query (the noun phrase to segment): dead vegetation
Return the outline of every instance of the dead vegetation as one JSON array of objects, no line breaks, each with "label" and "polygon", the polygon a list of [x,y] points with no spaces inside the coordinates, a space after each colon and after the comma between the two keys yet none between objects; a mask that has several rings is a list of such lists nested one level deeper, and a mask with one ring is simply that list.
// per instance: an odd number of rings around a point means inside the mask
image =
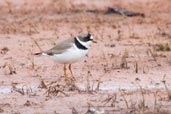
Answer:
[{"label": "dead vegetation", "polygon": [[128,55],[128,50],[125,49],[125,50],[121,58],[121,62],[120,67],[122,68],[126,68],[127,70],[128,66],[127,63],[128,65],[127,61]]},{"label": "dead vegetation", "polygon": [[[103,105],[102,106],[97,105],[96,107],[111,107],[106,110],[103,111],[106,113],[125,113],[125,112],[120,111],[122,110],[121,104],[125,104],[127,108],[127,112],[126,113],[132,114],[132,113],[137,114],[159,114],[168,111],[168,114],[169,114],[169,112],[168,110],[162,109],[162,102],[161,97],[164,97],[164,95],[160,96],[160,93],[163,93],[162,90],[158,90],[153,92],[149,90],[144,89],[140,86],[138,87],[140,88],[134,91],[130,91],[120,90],[120,93],[115,93],[112,95],[108,95],[105,99],[101,101]],[[150,95],[154,95],[154,101],[151,100],[151,102],[154,102],[153,108],[147,101],[147,97],[144,96],[152,96]],[[141,98],[137,98],[136,96],[141,96]],[[166,101],[164,102],[168,102],[170,101]]]},{"label": "dead vegetation", "polygon": [[32,87],[26,85],[18,86],[17,84],[13,83],[12,86],[12,92],[16,92],[21,94],[22,95],[35,96],[36,96],[36,92],[32,89]]},{"label": "dead vegetation", "polygon": [[160,43],[155,45],[154,44],[154,49],[157,51],[171,51],[171,44],[167,43]]},{"label": "dead vegetation", "polygon": [[163,77],[162,83],[164,84],[166,92],[167,92],[167,99],[170,100],[171,100],[171,92],[168,88],[166,81],[165,77],[166,78],[165,74]]},{"label": "dead vegetation", "polygon": [[[170,111],[164,109],[166,107],[170,108],[169,102],[171,98],[171,94],[169,80],[164,76],[162,81],[164,89],[160,88],[153,88],[149,90],[137,84],[137,90],[132,90],[120,89],[119,91],[115,90],[103,90],[104,84],[108,85],[108,81],[110,82],[117,83],[117,80],[126,80],[133,77],[138,82],[147,81],[143,79],[153,74],[150,84],[154,83],[152,79],[157,77],[158,70],[170,67],[170,54],[171,48],[170,39],[170,25],[166,26],[163,20],[158,17],[146,16],[149,18],[135,18],[119,17],[115,15],[105,15],[101,13],[101,10],[89,10],[85,4],[74,5],[70,0],[57,1],[55,0],[50,0],[49,4],[45,5],[39,3],[33,4],[33,8],[28,9],[30,3],[26,3],[24,7],[16,9],[12,3],[7,2],[6,5],[1,7],[0,28],[0,33],[7,35],[12,35],[11,40],[17,38],[22,40],[27,43],[18,44],[18,41],[15,48],[0,42],[2,46],[0,51],[0,55],[3,61],[0,69],[2,72],[1,77],[6,79],[0,81],[0,85],[9,85],[6,82],[12,81],[12,92],[6,95],[12,94],[17,97],[15,98],[8,97],[8,99],[23,99],[19,97],[24,95],[24,98],[29,98],[23,104],[24,108],[27,107],[37,106],[39,110],[43,110],[42,112],[45,113],[43,109],[48,107],[47,102],[56,101],[54,104],[58,106],[63,110],[66,110],[60,107],[63,103],[58,104],[58,100],[63,98],[65,102],[75,97],[79,98],[76,100],[72,100],[71,105],[67,108],[72,110],[72,114],[79,114],[84,108],[83,104],[89,100],[94,103],[86,105],[85,114],[111,114],[115,113],[136,114],[155,114],[170,113]],[[91,31],[98,41],[98,45],[94,45],[95,49],[90,50],[90,55],[81,66],[76,65],[78,82],[74,82],[69,78],[69,84],[64,84],[63,78],[58,80],[62,75],[59,69],[60,65],[55,69],[51,69],[51,64],[47,64],[33,56],[34,53],[50,47],[49,43],[55,45],[55,41],[64,36],[72,36],[84,30]],[[153,29],[153,25],[157,20],[161,20],[160,21],[158,26],[163,25],[163,28],[159,27],[155,32],[156,25]],[[21,82],[35,83],[39,86],[33,87],[28,84],[18,84]],[[0,113],[6,113],[6,108],[0,105]],[[2,40],[10,41],[3,36]],[[101,53],[99,55],[95,55],[96,51]],[[166,69],[167,77],[170,71]],[[20,49],[23,54],[16,52]],[[36,96],[40,97],[42,101],[39,101]],[[26,35],[30,40],[24,39]],[[19,64],[24,64],[21,69]],[[41,104],[46,105],[45,107],[39,105]],[[20,35],[25,35],[20,39]],[[58,110],[53,113],[58,114]],[[127,74],[129,77],[122,76]],[[18,55],[13,57],[12,54]],[[37,100],[36,102],[29,99]],[[22,72],[26,72],[24,76]],[[82,83],[83,89],[80,86]],[[145,76],[142,78],[141,74]],[[157,73],[153,72],[154,69]],[[83,70],[80,73],[79,70]],[[26,79],[32,79],[31,81]]]},{"label": "dead vegetation", "polygon": [[88,108],[87,112],[84,114],[104,114],[105,113],[104,110],[101,110],[94,106],[90,104],[87,105],[89,105]]},{"label": "dead vegetation", "polygon": [[7,47],[5,47],[1,49],[0,53],[2,54],[6,54],[9,50],[9,48]]},{"label": "dead vegetation", "polygon": [[6,62],[3,66],[5,76],[6,75],[11,75],[16,74],[16,70],[15,66],[11,64]]},{"label": "dead vegetation", "polygon": [[47,96],[51,96],[49,95],[56,96],[60,96],[61,95],[68,96],[64,91],[65,86],[63,85],[56,84],[49,86],[45,94],[47,94]]}]

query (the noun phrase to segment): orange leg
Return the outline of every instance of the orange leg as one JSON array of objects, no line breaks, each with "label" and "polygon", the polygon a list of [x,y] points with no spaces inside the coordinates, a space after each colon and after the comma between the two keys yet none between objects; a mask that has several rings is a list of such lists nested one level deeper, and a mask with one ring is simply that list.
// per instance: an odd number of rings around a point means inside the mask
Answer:
[{"label": "orange leg", "polygon": [[64,75],[66,83],[68,83],[68,77],[66,72],[67,68],[66,70],[66,65],[64,63]]},{"label": "orange leg", "polygon": [[72,76],[72,80],[75,81],[76,81],[75,75],[74,77],[71,67],[71,64],[69,64],[69,69]]}]

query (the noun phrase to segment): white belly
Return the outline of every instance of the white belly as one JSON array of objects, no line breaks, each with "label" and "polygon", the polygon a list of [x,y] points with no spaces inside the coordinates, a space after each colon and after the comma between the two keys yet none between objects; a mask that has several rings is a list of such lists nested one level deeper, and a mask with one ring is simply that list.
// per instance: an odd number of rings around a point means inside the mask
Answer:
[{"label": "white belly", "polygon": [[87,54],[88,50],[83,50],[79,49],[74,46],[75,47],[70,48],[63,53],[54,55],[53,57],[52,55],[52,59],[59,63],[66,64],[71,64],[75,62],[79,61]]}]

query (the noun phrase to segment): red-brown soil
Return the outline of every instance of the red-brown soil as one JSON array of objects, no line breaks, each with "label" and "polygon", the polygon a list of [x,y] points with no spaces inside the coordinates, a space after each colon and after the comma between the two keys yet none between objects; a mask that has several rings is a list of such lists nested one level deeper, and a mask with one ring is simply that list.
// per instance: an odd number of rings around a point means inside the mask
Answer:
[{"label": "red-brown soil", "polygon": [[[48,0],[1,0],[0,3],[0,113],[9,114],[84,114],[89,110],[89,114],[95,114],[91,112],[94,108],[96,114],[142,114],[146,113],[167,114],[171,113],[171,50],[171,1],[167,0],[163,1],[159,0],[122,0],[118,1],[114,0],[66,0],[62,1]],[[52,47],[58,42],[64,39],[75,36],[82,31],[89,31],[98,43],[92,45],[87,56],[81,61],[72,65],[77,82],[68,86],[65,85],[63,74],[63,65],[56,63],[47,57],[39,56],[35,56],[32,54],[40,51],[34,41],[38,43],[44,51]],[[137,12],[144,13],[145,17],[136,16],[134,17],[128,17],[115,14],[104,14],[108,7],[122,8]],[[70,76],[69,71],[67,72]]]}]

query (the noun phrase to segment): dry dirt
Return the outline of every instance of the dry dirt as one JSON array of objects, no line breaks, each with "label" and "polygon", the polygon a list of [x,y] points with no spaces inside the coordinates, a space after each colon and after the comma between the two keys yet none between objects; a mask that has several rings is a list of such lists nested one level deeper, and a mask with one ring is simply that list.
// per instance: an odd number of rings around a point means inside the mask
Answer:
[{"label": "dry dirt", "polygon": [[[1,0],[0,3],[0,113],[7,114],[94,114],[166,114],[171,114],[171,26],[171,0],[117,0],[66,0],[62,1],[48,0]],[[98,43],[92,45],[87,56],[81,61],[72,65],[77,82],[66,86],[63,75],[63,65],[56,63],[47,57],[39,56],[35,56],[32,54],[40,51],[35,42],[35,40],[44,51],[52,47],[58,42],[66,38],[75,36],[82,31],[89,31]],[[144,13],[145,17],[138,16],[132,17],[127,17],[123,15],[111,14],[104,14],[108,7],[122,8],[136,12]]]}]

